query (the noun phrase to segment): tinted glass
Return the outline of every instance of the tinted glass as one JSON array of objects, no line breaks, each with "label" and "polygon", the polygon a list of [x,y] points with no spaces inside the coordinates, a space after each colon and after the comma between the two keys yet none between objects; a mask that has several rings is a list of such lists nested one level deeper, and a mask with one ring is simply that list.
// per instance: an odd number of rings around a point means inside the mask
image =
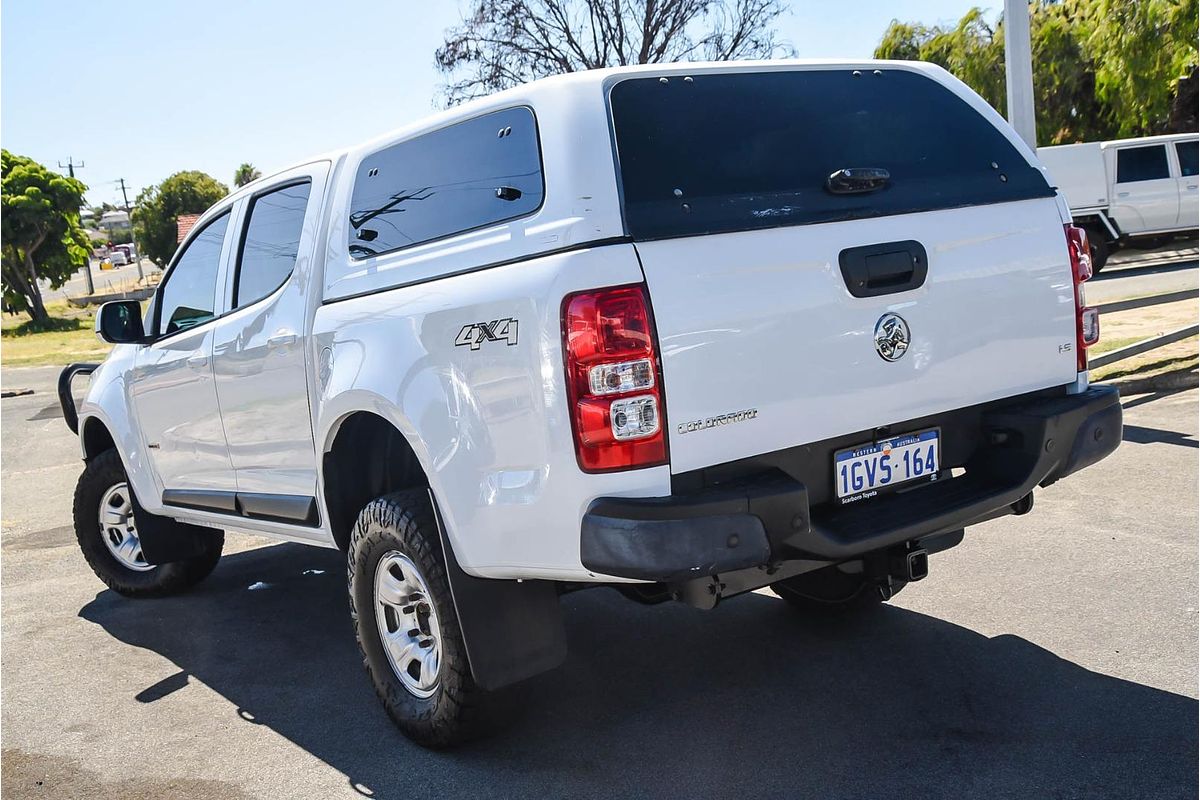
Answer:
[{"label": "tinted glass", "polygon": [[[635,238],[653,238],[833,221],[1050,196],[1051,190],[1040,172],[1029,164],[991,123],[944,87],[915,73],[890,70],[855,74],[839,71],[787,71],[672,77],[664,84],[658,77],[626,80],[612,87],[610,99],[619,159],[627,228]],[[832,173],[848,168],[885,169],[891,176],[882,187],[868,193],[835,193],[825,186]]]},{"label": "tinted glass", "polygon": [[400,143],[367,157],[358,169],[351,204],[349,246],[350,255],[363,258],[511,219],[533,212],[542,204],[543,188],[536,125],[532,112],[524,107],[492,113]]},{"label": "tinted glass", "polygon": [[166,334],[194,326],[214,318],[217,282],[222,246],[230,215],[226,213],[210,223],[190,241],[170,272],[160,293],[159,334]]},{"label": "tinted glass", "polygon": [[1196,176],[1198,173],[1198,142],[1194,141],[1188,142],[1180,142],[1176,143],[1176,148],[1178,157],[1180,164],[1182,176]]},{"label": "tinted glass", "polygon": [[250,207],[249,216],[239,258],[233,307],[245,306],[265,297],[280,287],[290,274],[295,265],[311,186],[308,182],[286,187],[254,198]]},{"label": "tinted glass", "polygon": [[1159,179],[1170,177],[1165,145],[1121,148],[1117,153],[1118,173],[1117,183],[1125,183]]}]

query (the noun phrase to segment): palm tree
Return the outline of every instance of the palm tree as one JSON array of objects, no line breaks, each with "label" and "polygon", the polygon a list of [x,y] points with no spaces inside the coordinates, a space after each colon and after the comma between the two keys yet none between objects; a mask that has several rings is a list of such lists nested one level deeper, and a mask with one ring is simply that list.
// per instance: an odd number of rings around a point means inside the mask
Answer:
[{"label": "palm tree", "polygon": [[236,169],[233,181],[236,187],[241,187],[263,176],[261,172],[250,163],[243,163]]}]

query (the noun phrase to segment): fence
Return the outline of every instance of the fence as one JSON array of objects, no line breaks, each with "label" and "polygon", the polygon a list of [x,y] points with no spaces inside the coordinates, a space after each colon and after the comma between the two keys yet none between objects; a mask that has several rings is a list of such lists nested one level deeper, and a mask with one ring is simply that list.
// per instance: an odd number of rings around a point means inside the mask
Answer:
[{"label": "fence", "polygon": [[[1096,369],[1197,335],[1200,331],[1200,325],[1187,326],[1090,358],[1088,363],[1089,369]],[[1200,290],[1192,289],[1099,305],[1098,307],[1101,317],[1109,313],[1181,301],[1200,297]]]}]

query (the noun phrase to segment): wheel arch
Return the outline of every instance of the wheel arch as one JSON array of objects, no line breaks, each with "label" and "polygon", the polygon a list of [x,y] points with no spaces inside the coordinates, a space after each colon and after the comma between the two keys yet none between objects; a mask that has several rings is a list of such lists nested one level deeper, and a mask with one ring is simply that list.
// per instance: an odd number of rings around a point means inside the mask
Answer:
[{"label": "wheel arch", "polygon": [[383,495],[406,489],[431,488],[425,466],[416,449],[397,421],[374,410],[361,408],[341,413],[326,432],[320,465],[322,498],[330,531],[338,547],[344,551],[348,549],[350,535],[359,512],[372,500]]}]

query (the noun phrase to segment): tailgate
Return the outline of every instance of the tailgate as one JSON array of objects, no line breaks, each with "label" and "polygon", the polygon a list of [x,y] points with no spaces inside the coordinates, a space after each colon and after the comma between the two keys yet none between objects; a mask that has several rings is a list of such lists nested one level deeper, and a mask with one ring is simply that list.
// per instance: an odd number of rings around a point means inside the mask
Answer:
[{"label": "tailgate", "polygon": [[[617,83],[611,96],[628,227],[636,242],[651,298],[661,349],[672,470],[685,471],[1075,381],[1073,286],[1062,224],[1052,189],[997,128],[961,97],[925,75],[890,69],[875,76],[830,70],[696,75],[693,81],[640,79]],[[847,168],[869,175],[875,186],[831,191],[828,176]],[[714,106],[726,110],[717,120],[706,113]]]},{"label": "tailgate", "polygon": [[[671,460],[674,471],[684,471],[1074,381],[1075,374],[1073,290],[1062,229],[1053,200],[1034,200],[987,209],[970,208],[858,221],[638,244],[651,298],[662,352]],[[852,297],[839,267],[839,253],[866,243],[921,241],[928,256],[928,274],[921,288],[873,297]],[[906,321],[911,338],[906,352],[892,363],[880,356],[873,341],[877,322],[890,312]],[[710,420],[745,411],[757,412],[729,422]]]}]

